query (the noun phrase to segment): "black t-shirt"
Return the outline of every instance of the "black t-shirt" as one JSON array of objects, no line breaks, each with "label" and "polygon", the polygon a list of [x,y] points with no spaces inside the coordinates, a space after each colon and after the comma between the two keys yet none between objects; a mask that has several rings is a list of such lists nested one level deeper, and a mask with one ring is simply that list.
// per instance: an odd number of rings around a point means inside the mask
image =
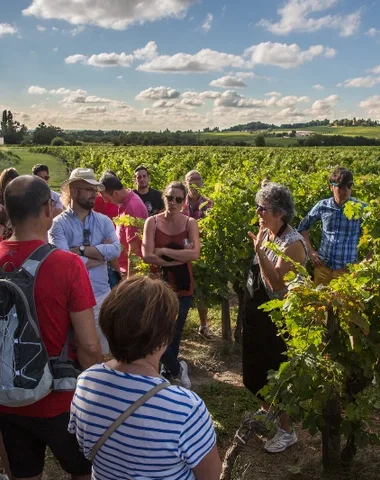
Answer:
[{"label": "black t-shirt", "polygon": [[133,190],[141,199],[144,203],[147,209],[149,216],[155,215],[160,211],[164,209],[164,204],[161,192],[150,187],[148,193],[144,194],[140,194],[137,190]]}]

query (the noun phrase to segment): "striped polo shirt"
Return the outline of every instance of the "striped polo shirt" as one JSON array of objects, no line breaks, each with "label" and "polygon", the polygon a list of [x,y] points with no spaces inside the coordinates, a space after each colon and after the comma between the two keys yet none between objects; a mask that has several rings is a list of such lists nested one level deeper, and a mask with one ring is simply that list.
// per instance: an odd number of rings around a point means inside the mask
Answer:
[{"label": "striped polo shirt", "polygon": [[[196,480],[192,471],[216,443],[215,431],[210,416],[204,403],[195,393],[178,386],[170,386],[160,391],[137,410],[111,435],[99,450],[93,462],[92,480],[99,480],[142,480],[149,479]],[[89,459],[90,452],[95,443],[108,427],[131,405],[154,386],[165,381],[161,378],[124,373],[110,369],[104,364],[91,367],[80,375],[71,408],[69,432],[75,434],[85,456]]]}]

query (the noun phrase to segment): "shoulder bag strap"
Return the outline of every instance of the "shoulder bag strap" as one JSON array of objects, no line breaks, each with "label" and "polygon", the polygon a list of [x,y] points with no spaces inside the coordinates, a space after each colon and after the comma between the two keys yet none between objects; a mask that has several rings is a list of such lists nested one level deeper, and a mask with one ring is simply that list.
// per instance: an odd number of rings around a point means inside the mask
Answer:
[{"label": "shoulder bag strap", "polygon": [[124,412],[113,422],[98,440],[92,449],[90,453],[90,459],[93,461],[98,451],[105,442],[126,419],[130,416],[140,407],[145,403],[152,397],[161,390],[172,385],[166,381],[157,385],[151,389],[142,396]]}]

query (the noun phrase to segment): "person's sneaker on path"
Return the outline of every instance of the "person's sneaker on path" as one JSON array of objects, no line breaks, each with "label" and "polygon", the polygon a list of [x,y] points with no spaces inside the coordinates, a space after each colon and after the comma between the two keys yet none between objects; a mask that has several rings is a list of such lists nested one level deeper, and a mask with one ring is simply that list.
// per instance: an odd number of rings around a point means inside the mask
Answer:
[{"label": "person's sneaker on path", "polygon": [[274,437],[268,440],[265,444],[264,448],[267,452],[272,453],[278,453],[283,451],[287,448],[297,443],[297,436],[294,430],[294,428],[290,434],[284,430],[280,428],[274,436]]},{"label": "person's sneaker on path", "polygon": [[209,327],[207,325],[205,326],[200,326],[198,330],[199,335],[208,340],[213,340],[214,338],[214,336]]},{"label": "person's sneaker on path", "polygon": [[177,379],[181,382],[181,384],[184,388],[189,389],[191,388],[191,381],[188,374],[188,367],[187,363],[183,360],[179,362],[180,364],[180,371],[178,375],[178,376],[174,378]]}]

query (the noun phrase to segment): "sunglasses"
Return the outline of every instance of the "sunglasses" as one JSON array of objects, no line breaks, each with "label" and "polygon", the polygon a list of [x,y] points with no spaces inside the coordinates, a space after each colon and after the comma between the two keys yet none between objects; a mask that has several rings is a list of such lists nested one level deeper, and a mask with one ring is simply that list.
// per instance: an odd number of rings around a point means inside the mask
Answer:
[{"label": "sunglasses", "polygon": [[264,212],[268,210],[272,210],[273,209],[269,207],[265,207],[261,205],[256,204],[256,210],[258,210],[260,212]]},{"label": "sunglasses", "polygon": [[339,184],[335,182],[331,182],[331,185],[340,189],[338,190],[343,190],[347,187],[348,189],[352,189],[353,187],[353,182],[349,182],[345,184]]},{"label": "sunglasses", "polygon": [[183,197],[178,197],[170,195],[166,195],[165,197],[168,202],[173,202],[171,201],[175,200],[177,204],[181,204],[186,199]]},{"label": "sunglasses", "polygon": [[87,246],[85,247],[91,246],[90,238],[91,232],[89,229],[84,229],[83,232],[83,246]]}]

